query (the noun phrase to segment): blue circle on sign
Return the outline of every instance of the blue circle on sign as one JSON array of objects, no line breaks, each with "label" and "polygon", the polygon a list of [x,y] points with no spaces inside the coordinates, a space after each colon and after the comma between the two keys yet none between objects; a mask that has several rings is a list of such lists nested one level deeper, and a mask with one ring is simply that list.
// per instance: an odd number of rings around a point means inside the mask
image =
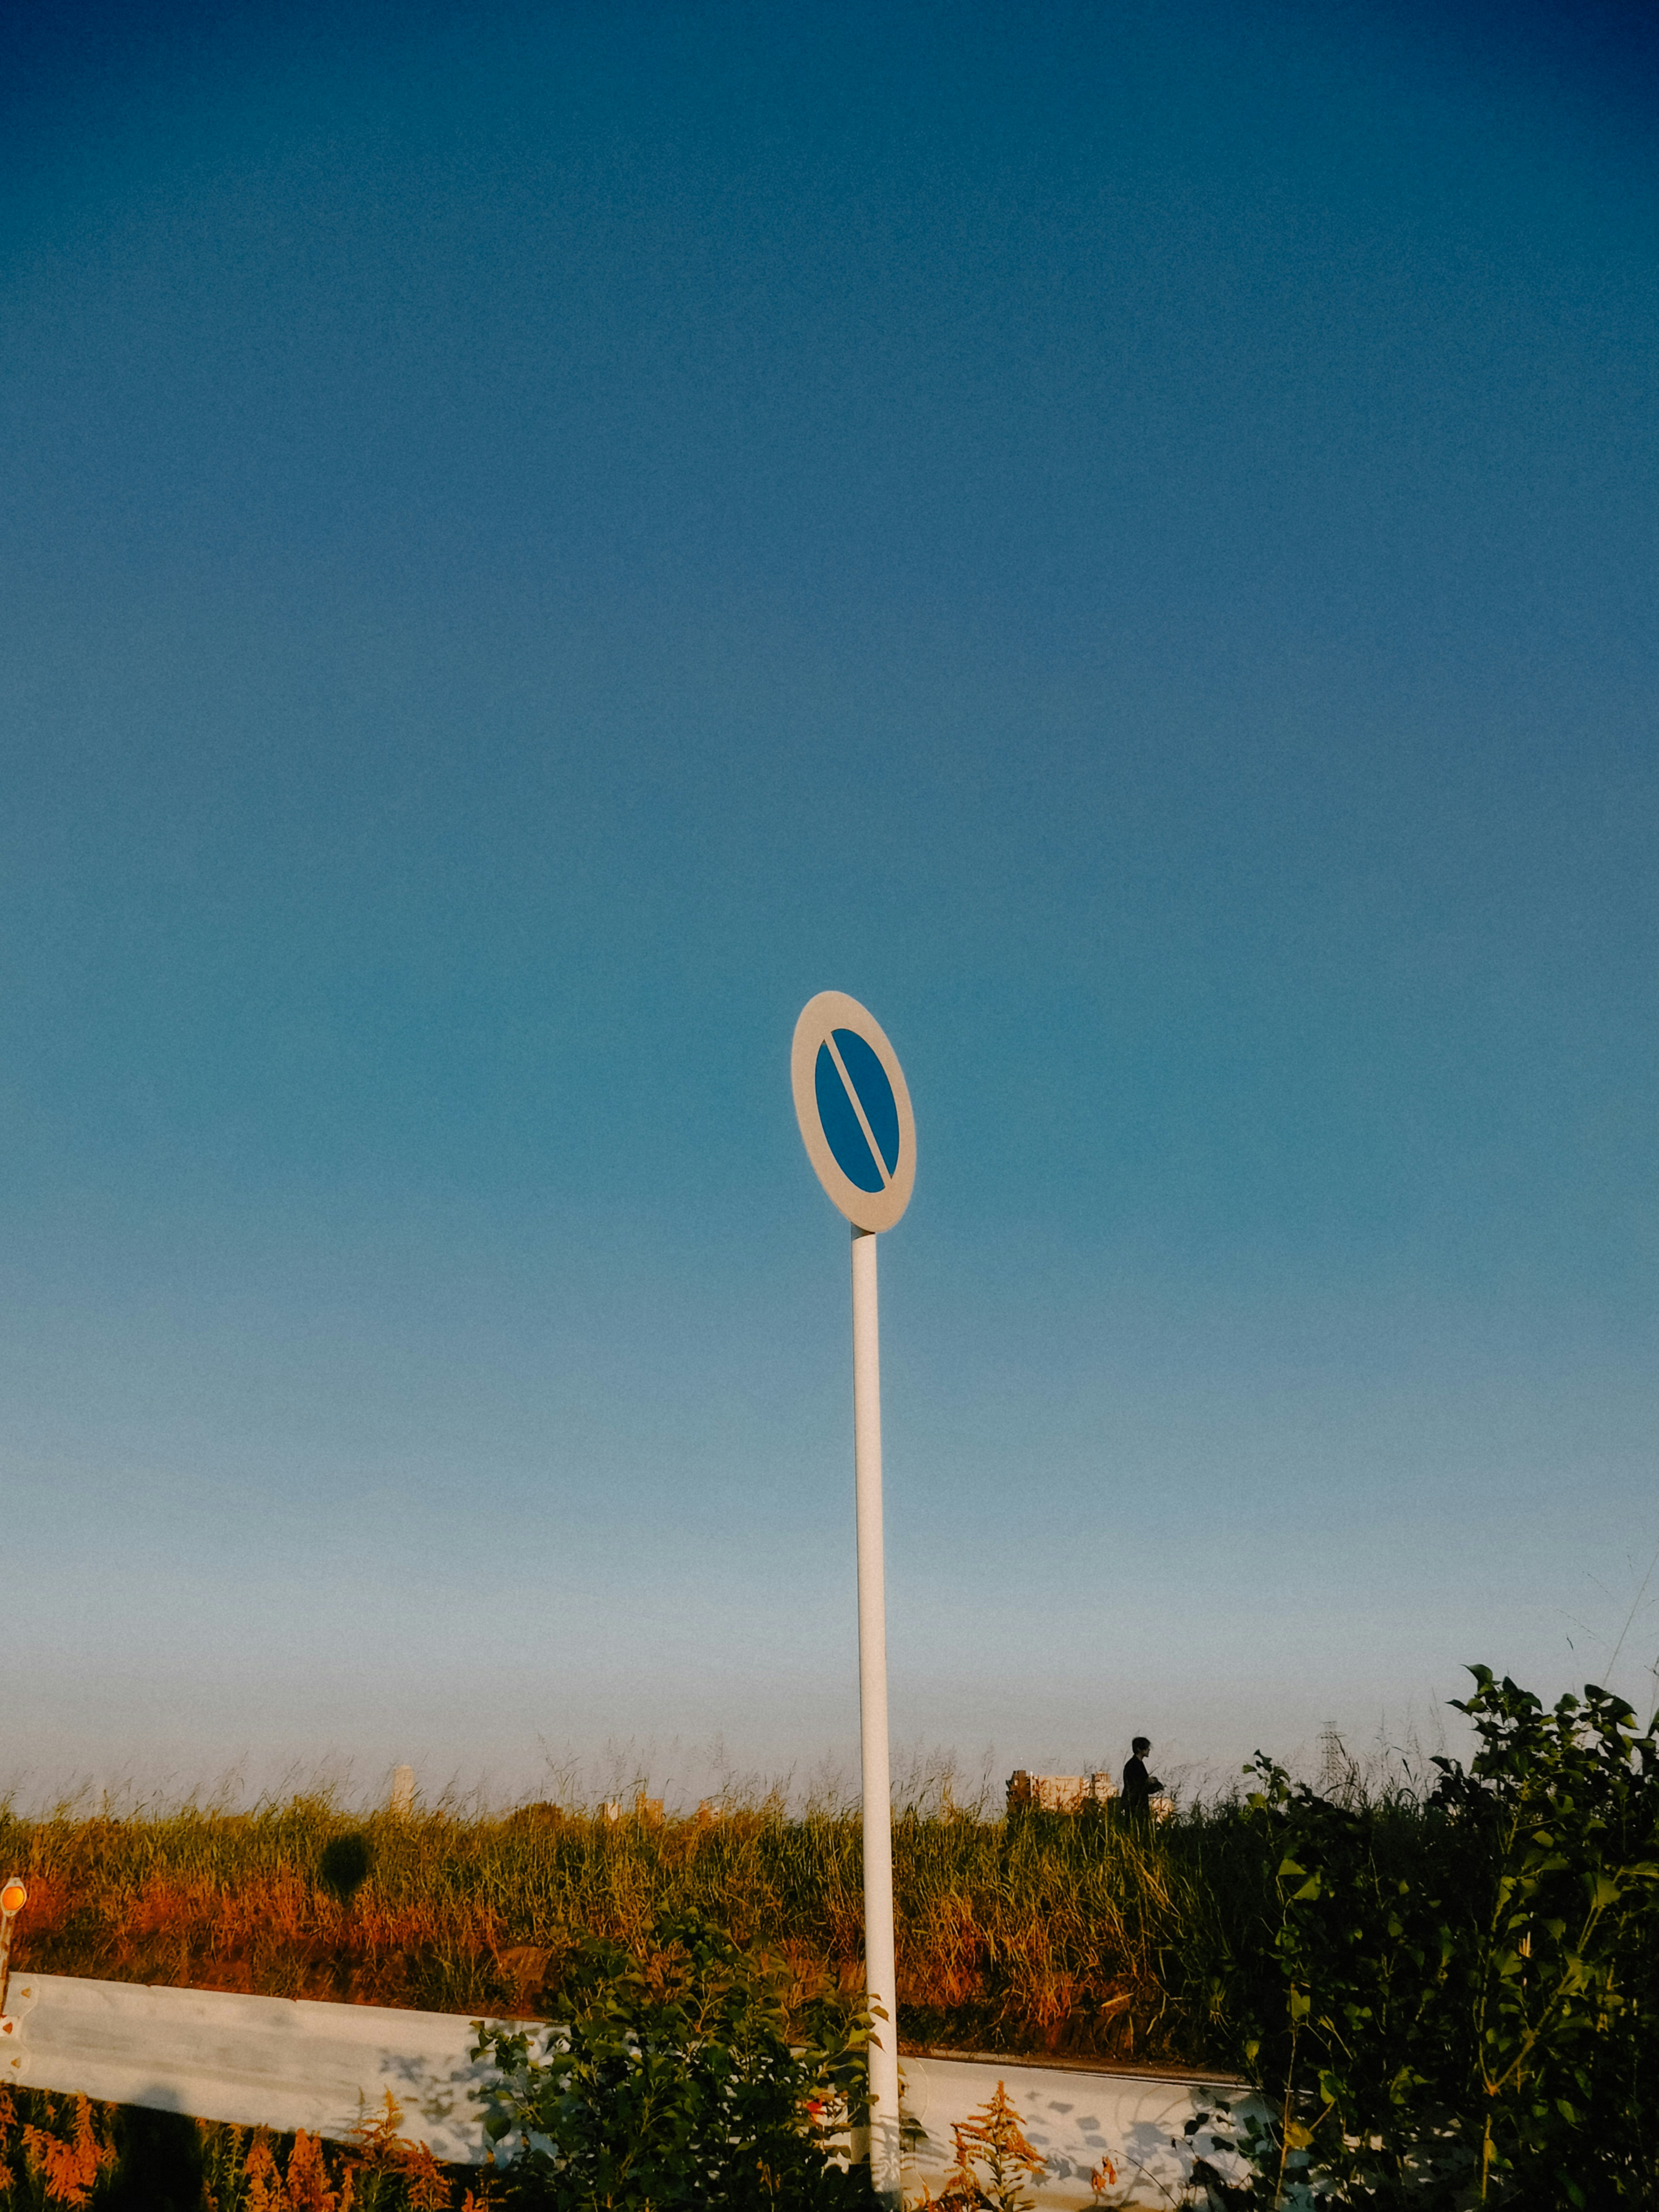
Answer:
[{"label": "blue circle on sign", "polygon": [[820,1126],[837,1166],[856,1188],[869,1193],[880,1193],[897,1170],[900,1139],[899,1114],[892,1086],[877,1054],[865,1038],[851,1029],[839,1028],[831,1032],[833,1041],[820,1044],[814,1068],[814,1089]]}]

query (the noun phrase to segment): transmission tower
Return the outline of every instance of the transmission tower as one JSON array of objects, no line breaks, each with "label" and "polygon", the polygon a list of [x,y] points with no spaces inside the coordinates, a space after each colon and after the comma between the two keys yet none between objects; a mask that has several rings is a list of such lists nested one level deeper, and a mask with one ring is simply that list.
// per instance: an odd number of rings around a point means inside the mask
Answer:
[{"label": "transmission tower", "polygon": [[1341,1736],[1334,1723],[1328,1723],[1319,1738],[1321,1753],[1320,1794],[1328,1799],[1340,1799],[1346,1792],[1352,1775],[1352,1763],[1346,1752]]}]

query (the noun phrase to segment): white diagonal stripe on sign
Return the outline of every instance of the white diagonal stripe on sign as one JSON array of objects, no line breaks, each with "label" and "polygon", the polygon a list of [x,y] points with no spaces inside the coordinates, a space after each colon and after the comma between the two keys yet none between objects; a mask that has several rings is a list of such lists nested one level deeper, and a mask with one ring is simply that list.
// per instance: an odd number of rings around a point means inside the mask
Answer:
[{"label": "white diagonal stripe on sign", "polygon": [[881,1150],[878,1145],[857,1091],[848,1073],[831,1032],[826,1036],[825,1042],[847,1091],[884,1188],[890,1186],[893,1177],[888,1173]]}]

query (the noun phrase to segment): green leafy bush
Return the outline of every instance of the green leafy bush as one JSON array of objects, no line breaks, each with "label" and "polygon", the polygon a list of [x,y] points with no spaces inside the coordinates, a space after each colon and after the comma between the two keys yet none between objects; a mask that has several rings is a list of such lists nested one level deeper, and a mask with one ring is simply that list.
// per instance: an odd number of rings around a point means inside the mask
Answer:
[{"label": "green leafy bush", "polygon": [[848,2168],[834,2157],[835,2139],[861,2119],[870,2017],[829,1996],[813,2002],[793,2024],[785,1996],[787,1974],[749,1954],[703,1916],[691,1911],[659,1921],[647,1964],[615,1942],[590,1936],[574,1947],[558,1989],[559,2024],[532,2034],[480,2027],[475,2056],[492,2058],[499,2076],[487,2097],[486,2135],[511,2156],[501,2185],[506,2203],[646,2211],[759,2212],[759,2208],[843,2209],[872,2205],[866,2165]]},{"label": "green leafy bush", "polygon": [[1274,2116],[1231,2128],[1255,2171],[1247,2201],[1278,2205],[1314,2189],[1336,2203],[1452,2208],[1492,2203],[1570,2208],[1659,2202],[1659,1743],[1624,1702],[1594,1686],[1546,1711],[1533,1694],[1477,1668],[1475,1693],[1459,1707],[1474,1720],[1480,1747],[1468,1770],[1445,1759],[1426,1806],[1400,1800],[1351,1808],[1325,1801],[1261,1756],[1243,1819],[1259,1840],[1261,1883],[1255,1913],[1243,1916],[1222,1969],[1221,2002],[1243,2063]]}]

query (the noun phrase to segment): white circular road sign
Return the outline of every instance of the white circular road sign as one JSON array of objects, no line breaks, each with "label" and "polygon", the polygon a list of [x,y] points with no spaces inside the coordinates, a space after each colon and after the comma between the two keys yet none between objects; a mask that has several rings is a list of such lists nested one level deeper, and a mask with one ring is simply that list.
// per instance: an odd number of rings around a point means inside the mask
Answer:
[{"label": "white circular road sign", "polygon": [[797,1020],[792,1053],[792,1081],[796,1112],[805,1148],[817,1177],[836,1208],[859,1229],[874,1232],[890,1230],[902,1216],[911,1196],[915,1169],[915,1130],[909,1095],[896,1055],[881,1027],[859,1002],[842,992],[823,992],[811,999]]}]

